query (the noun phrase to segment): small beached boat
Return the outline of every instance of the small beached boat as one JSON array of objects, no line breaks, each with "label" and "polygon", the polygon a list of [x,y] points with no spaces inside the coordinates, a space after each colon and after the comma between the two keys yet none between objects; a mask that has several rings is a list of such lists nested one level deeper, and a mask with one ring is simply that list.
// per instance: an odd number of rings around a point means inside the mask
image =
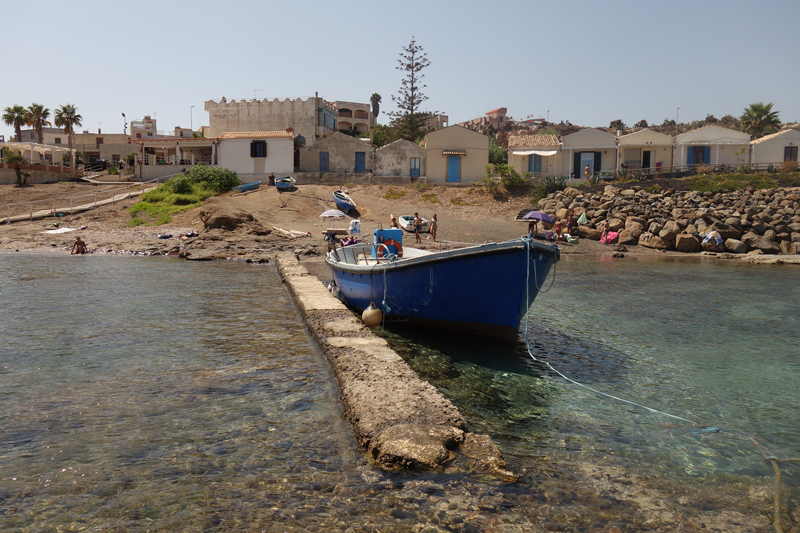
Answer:
[{"label": "small beached boat", "polygon": [[293,189],[296,184],[296,180],[289,176],[278,178],[275,179],[275,184],[278,189],[285,190]]},{"label": "small beached boat", "polygon": [[256,181],[256,182],[245,183],[234,187],[236,189],[241,193],[242,192],[248,191],[255,190],[259,188],[261,182],[260,181]]},{"label": "small beached boat", "polygon": [[[414,232],[413,227],[414,215],[402,215],[398,217],[398,223],[401,228],[409,232]],[[426,233],[430,231],[429,221],[424,218],[420,217],[422,222],[420,230],[421,233]]]},{"label": "small beached boat", "polygon": [[374,230],[372,244],[357,244],[328,251],[325,262],[331,267],[335,286],[343,302],[362,312],[373,302],[387,319],[405,320],[420,326],[479,336],[510,343],[518,338],[520,322],[539,293],[551,269],[560,258],[559,247],[522,238],[499,243],[489,243],[436,252],[402,246],[403,232],[399,229]]},{"label": "small beached boat", "polygon": [[333,194],[334,201],[339,209],[346,213],[355,208],[356,206],[355,202],[346,194],[340,190],[336,190]]}]

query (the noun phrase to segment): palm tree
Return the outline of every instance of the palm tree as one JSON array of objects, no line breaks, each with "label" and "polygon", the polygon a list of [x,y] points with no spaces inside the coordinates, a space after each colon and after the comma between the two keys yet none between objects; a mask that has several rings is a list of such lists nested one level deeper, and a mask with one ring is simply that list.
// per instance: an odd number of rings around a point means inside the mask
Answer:
[{"label": "palm tree", "polygon": [[27,125],[32,126],[37,134],[39,144],[43,144],[43,127],[52,125],[51,124],[48,119],[50,115],[50,110],[42,105],[43,104],[32,103],[26,111]]},{"label": "palm tree", "polygon": [[74,126],[82,126],[82,116],[78,114],[75,106],[71,104],[66,104],[59,107],[55,113],[55,125],[58,127],[63,127],[64,131],[68,138],[69,147],[71,159],[70,167],[72,180],[76,180],[75,167],[75,155],[72,148],[73,142]]},{"label": "palm tree", "polygon": [[24,107],[19,105],[15,105],[10,107],[6,107],[4,111],[3,117],[2,117],[6,125],[13,126],[15,129],[15,140],[20,143],[21,139],[21,127],[27,123],[27,113]]},{"label": "palm tree", "polygon": [[5,148],[5,154],[4,158],[7,165],[13,165],[16,175],[16,182],[17,186],[22,187],[27,185],[27,181],[28,173],[23,174],[21,167],[28,162],[26,158],[20,154],[18,154],[7,148]]},{"label": "palm tree", "polygon": [[379,113],[381,99],[381,95],[377,93],[373,93],[370,99],[372,106],[372,110],[375,121]]},{"label": "palm tree", "polygon": [[742,126],[745,132],[750,133],[756,139],[761,137],[769,130],[776,129],[781,123],[778,116],[779,111],[772,111],[773,103],[765,104],[761,102],[752,104],[744,110],[744,114],[740,118]]}]

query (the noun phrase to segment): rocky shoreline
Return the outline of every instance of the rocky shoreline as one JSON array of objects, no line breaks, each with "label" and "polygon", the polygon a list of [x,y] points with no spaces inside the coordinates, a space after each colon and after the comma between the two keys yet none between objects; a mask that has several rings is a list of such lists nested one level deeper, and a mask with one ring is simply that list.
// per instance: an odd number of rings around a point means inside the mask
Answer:
[{"label": "rocky shoreline", "polygon": [[657,190],[650,192],[639,185],[624,189],[608,184],[602,192],[584,194],[579,189],[571,188],[550,195],[538,202],[539,209],[562,221],[571,213],[577,219],[585,213],[587,223],[579,226],[577,236],[597,241],[601,239],[603,225],[607,222],[609,231],[619,233],[611,243],[626,246],[639,246],[652,249],[687,253],[708,252],[728,258],[739,255],[759,256],[763,254],[789,256],[788,262],[797,262],[797,256],[800,252],[800,187],[760,190],[750,187],[740,191],[717,193],[693,191]]}]

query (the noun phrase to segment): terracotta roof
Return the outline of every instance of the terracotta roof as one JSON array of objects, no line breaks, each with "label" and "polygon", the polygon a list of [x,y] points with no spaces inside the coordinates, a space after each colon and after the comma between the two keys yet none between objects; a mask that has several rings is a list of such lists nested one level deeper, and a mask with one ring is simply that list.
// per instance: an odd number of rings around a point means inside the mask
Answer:
[{"label": "terracotta roof", "polygon": [[558,136],[547,134],[519,134],[509,136],[508,143],[509,146],[520,147],[558,147],[562,144],[558,141]]},{"label": "terracotta roof", "polygon": [[218,139],[271,139],[282,138],[293,139],[294,137],[293,133],[284,131],[264,131],[260,132],[224,132],[219,135]]},{"label": "terracotta roof", "polygon": [[446,150],[443,150],[442,155],[461,155],[466,156],[467,152],[464,150],[457,150],[450,149]]}]

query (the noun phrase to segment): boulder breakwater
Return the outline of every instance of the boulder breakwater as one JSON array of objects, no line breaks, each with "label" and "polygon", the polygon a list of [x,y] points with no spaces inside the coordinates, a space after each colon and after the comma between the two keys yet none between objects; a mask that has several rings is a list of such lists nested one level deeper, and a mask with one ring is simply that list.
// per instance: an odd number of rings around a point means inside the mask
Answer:
[{"label": "boulder breakwater", "polygon": [[609,231],[617,234],[612,243],[691,253],[703,251],[738,254],[800,254],[800,187],[757,190],[753,187],[731,192],[678,191],[670,189],[650,190],[637,186],[623,188],[607,185],[602,192],[583,192],[576,188],[569,188],[549,195],[538,202],[539,209],[560,220],[565,220],[570,213],[577,221],[584,213],[588,222],[579,225],[576,232],[579,237],[600,240],[606,220]]}]

